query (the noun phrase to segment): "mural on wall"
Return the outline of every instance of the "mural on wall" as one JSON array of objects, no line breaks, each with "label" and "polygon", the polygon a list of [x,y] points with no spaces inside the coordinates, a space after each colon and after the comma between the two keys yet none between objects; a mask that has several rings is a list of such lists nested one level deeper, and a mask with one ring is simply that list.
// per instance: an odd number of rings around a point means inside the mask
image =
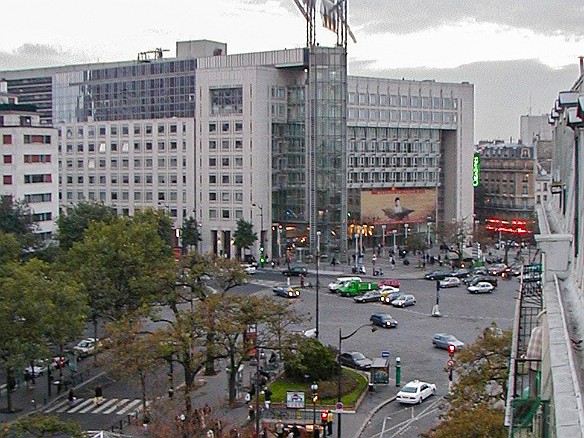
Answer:
[{"label": "mural on wall", "polygon": [[379,225],[383,224],[420,223],[426,223],[429,217],[434,217],[436,213],[436,189],[430,189],[422,188],[420,189],[388,189],[364,191],[361,192],[361,215],[364,222]]}]

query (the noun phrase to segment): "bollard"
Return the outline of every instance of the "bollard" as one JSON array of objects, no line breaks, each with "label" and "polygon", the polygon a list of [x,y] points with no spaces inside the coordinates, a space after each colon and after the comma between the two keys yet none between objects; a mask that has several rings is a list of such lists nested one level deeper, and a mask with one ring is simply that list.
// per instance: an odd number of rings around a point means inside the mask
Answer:
[{"label": "bollard", "polygon": [[396,369],[396,387],[399,387],[401,384],[401,359],[400,357],[396,357],[396,361],[395,365]]}]

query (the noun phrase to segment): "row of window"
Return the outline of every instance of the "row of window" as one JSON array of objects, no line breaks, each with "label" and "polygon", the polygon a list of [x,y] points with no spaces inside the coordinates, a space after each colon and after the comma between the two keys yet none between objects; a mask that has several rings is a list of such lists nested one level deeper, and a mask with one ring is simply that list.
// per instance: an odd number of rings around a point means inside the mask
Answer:
[{"label": "row of window", "polygon": [[[51,163],[51,154],[25,154],[23,157],[23,162],[27,164],[32,163]],[[12,155],[3,155],[3,164],[10,164],[13,162]]]},{"label": "row of window", "polygon": [[456,112],[432,112],[428,111],[390,110],[362,109],[349,108],[348,113],[348,119],[353,120],[359,120],[399,122],[443,123],[450,124],[457,123],[458,118]]},{"label": "row of window", "polygon": [[[168,132],[172,134],[177,134],[179,131],[179,126],[176,124],[172,124],[168,125],[164,123],[160,123],[155,126],[151,124],[133,124],[132,127],[128,125],[109,125],[109,132],[110,136],[114,136],[121,135],[125,136],[129,135],[131,128],[132,130],[134,135],[151,134],[155,131],[159,134],[164,134]],[[83,138],[86,133],[88,137],[95,137],[96,131],[100,137],[107,136],[107,125],[103,125],[95,126],[91,125],[89,126],[78,126],[76,129],[76,134],[78,138]],[[68,127],[65,134],[67,139],[72,139],[75,133],[74,128]],[[182,131],[186,133],[186,123],[182,127]],[[61,138],[61,129],[59,135]]]},{"label": "row of window", "polygon": [[[100,142],[97,149],[99,153],[114,152],[118,152],[129,153],[130,149],[130,144],[126,142],[119,143],[115,142],[105,143],[107,142]],[[154,145],[153,141],[147,141],[143,142],[139,141],[135,141],[133,144],[133,152],[153,151]],[[169,150],[174,151],[178,149],[178,141],[172,141],[168,142],[164,141],[157,141],[157,151],[164,151]],[[82,143],[77,143],[76,150],[77,153],[85,153],[85,146],[87,146],[87,152],[96,152],[96,143],[89,143],[85,145]],[[66,143],[66,153],[71,154],[74,152],[74,147],[72,143]],[[186,141],[183,141],[181,149],[186,150]],[[59,152],[62,152],[62,146],[59,144]]]},{"label": "row of window", "polygon": [[243,184],[243,174],[237,174],[233,175],[227,174],[222,174],[220,177],[216,174],[209,174],[209,184],[213,185],[218,184],[220,179],[220,184],[228,185],[232,183],[239,185]]},{"label": "row of window", "polygon": [[[221,167],[226,168],[232,167],[231,166],[232,161],[231,161],[230,157],[224,157],[220,158],[214,157],[209,157],[209,167],[216,168],[220,159]],[[233,163],[235,168],[243,168],[243,157],[239,156],[240,157],[233,157]]]},{"label": "row of window", "polygon": [[416,141],[410,142],[369,141],[361,141],[349,140],[349,152],[358,153],[401,153],[405,154],[430,153],[439,153],[440,144],[436,142],[420,142]]},{"label": "row of window", "polygon": [[50,193],[44,193],[40,194],[25,194],[24,197],[24,201],[29,204],[36,203],[51,202],[52,200],[52,194]]},{"label": "row of window", "polygon": [[[130,191],[120,191],[113,190],[111,191],[98,191],[100,192],[90,191],[87,192],[87,198],[83,191],[74,192],[70,191],[66,191],[66,201],[82,201],[88,199],[92,201],[96,200],[103,201],[107,201],[109,192],[109,198],[113,201],[130,201]],[[159,201],[178,201],[178,195],[176,191],[167,192],[161,191],[154,193],[151,191],[132,191],[132,197],[134,201],[151,201],[155,200],[154,197]],[[186,193],[183,193],[183,202],[186,202]],[[76,198],[74,198],[74,194],[76,194]]]},{"label": "row of window", "polygon": [[438,160],[433,157],[399,157],[394,156],[390,157],[349,157],[349,167],[354,168],[363,168],[374,167],[378,168],[385,167],[419,167],[417,166],[426,167],[436,167],[438,164]]},{"label": "row of window", "polygon": [[359,93],[349,92],[348,97],[349,104],[354,104],[374,106],[408,107],[421,108],[446,109],[458,109],[458,100],[454,98],[447,98],[424,96],[396,95]]},{"label": "row of window", "polygon": [[440,129],[416,128],[405,128],[383,127],[348,126],[347,130],[349,139],[387,140],[407,139],[418,140],[440,140]]},{"label": "row of window", "polygon": [[[28,116],[20,116],[19,119],[19,126],[32,126],[32,117]],[[10,122],[6,123],[6,121],[3,115],[0,115],[0,126],[12,126],[13,122],[11,124]]]},{"label": "row of window", "polygon": [[438,172],[430,171],[383,171],[381,172],[350,172],[348,181],[350,184],[369,183],[380,183],[413,182],[435,183],[437,180]]},{"label": "row of window", "polygon": [[[52,182],[52,174],[25,174],[24,177],[24,183],[27,184],[44,183],[48,183]],[[3,185],[13,185],[13,175],[3,175]]]},{"label": "row of window", "polygon": [[[132,179],[134,184],[142,184],[144,183],[149,185],[153,184],[154,178],[152,174],[137,174],[133,175],[125,174],[120,175],[114,174],[108,175],[88,175],[86,180],[83,175],[66,175],[65,180],[68,185],[73,184],[75,180],[78,184],[82,184],[86,181],[90,184],[95,184],[97,180],[101,184],[106,184],[109,175],[110,184],[129,184]],[[158,174],[157,177],[158,184],[178,184],[178,176],[175,174]],[[186,185],[186,175],[182,175],[182,183]]]},{"label": "row of window", "polygon": [[[89,158],[86,164],[84,160],[77,160],[75,168],[78,169],[83,169],[87,163],[87,169],[95,169],[96,165],[101,169],[107,169],[107,159],[101,159],[97,160],[93,158]],[[174,157],[170,158],[161,158],[156,159],[158,169],[162,169],[167,168],[174,169],[178,168],[178,159]],[[133,169],[149,169],[153,167],[155,161],[151,158],[133,158]],[[124,159],[120,160],[116,158],[111,158],[109,161],[109,169],[115,169],[119,168],[126,169],[130,169],[130,159]],[[70,169],[74,168],[75,161],[69,158],[66,162],[66,167]],[[186,167],[186,158],[182,158],[182,164],[183,168]]]},{"label": "row of window", "polygon": [[[223,150],[229,150],[233,147],[237,150],[243,149],[243,139],[224,139],[220,141],[222,151]],[[209,150],[217,150],[219,141],[214,140],[209,140]]]},{"label": "row of window", "polygon": [[233,127],[235,132],[243,132],[243,122],[241,121],[229,122],[231,121],[224,121],[219,123],[217,122],[210,122],[208,126],[209,128],[209,133],[216,133],[220,131],[224,133],[229,133]]},{"label": "row of window", "polygon": [[33,221],[36,222],[47,221],[51,221],[52,219],[52,212],[45,212],[43,213],[33,213],[32,218]]}]

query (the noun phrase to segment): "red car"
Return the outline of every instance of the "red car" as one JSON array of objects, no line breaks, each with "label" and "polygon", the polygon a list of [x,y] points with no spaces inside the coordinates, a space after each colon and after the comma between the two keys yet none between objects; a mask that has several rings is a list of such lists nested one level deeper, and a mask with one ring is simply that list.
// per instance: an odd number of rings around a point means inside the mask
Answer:
[{"label": "red car", "polygon": [[386,278],[388,279],[380,280],[378,283],[378,287],[380,288],[384,286],[391,286],[399,289],[400,287],[400,280],[393,278]]}]

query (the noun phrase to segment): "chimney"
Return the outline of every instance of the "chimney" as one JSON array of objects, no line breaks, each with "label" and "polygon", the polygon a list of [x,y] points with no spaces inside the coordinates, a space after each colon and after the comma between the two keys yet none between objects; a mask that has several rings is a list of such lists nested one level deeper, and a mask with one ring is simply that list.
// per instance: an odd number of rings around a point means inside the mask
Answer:
[{"label": "chimney", "polygon": [[584,56],[579,56],[579,69],[580,75],[581,77],[584,73]]}]

